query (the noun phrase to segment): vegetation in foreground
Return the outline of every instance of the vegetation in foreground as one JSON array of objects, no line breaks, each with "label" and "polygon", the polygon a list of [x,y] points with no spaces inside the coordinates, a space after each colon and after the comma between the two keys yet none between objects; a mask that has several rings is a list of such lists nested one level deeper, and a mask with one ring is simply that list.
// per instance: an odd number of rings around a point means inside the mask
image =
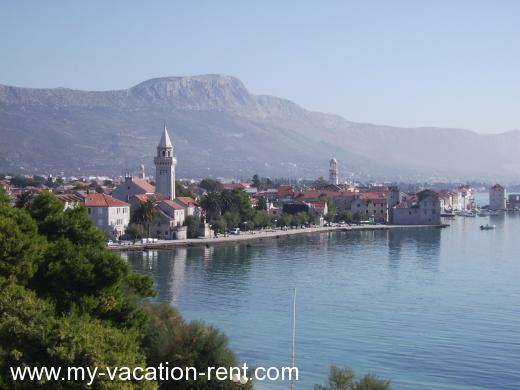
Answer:
[{"label": "vegetation in foreground", "polygon": [[315,385],[314,390],[391,390],[390,383],[389,381],[383,380],[372,374],[368,374],[357,380],[354,371],[349,368],[340,368],[333,365],[330,369],[329,377],[326,383],[322,385]]},{"label": "vegetation in foreground", "polygon": [[[157,365],[161,362],[169,362],[170,366],[193,366],[203,371],[209,366],[231,366],[237,363],[236,357],[229,348],[227,338],[218,330],[201,323],[187,323],[176,310],[167,305],[149,303],[146,298],[154,295],[151,279],[133,272],[119,256],[105,249],[103,235],[92,223],[83,207],[63,211],[63,206],[51,193],[42,192],[25,208],[10,208],[6,195],[0,192],[0,389],[81,389],[87,387],[85,383],[61,381],[13,382],[9,370],[11,366],[41,367],[45,366],[62,367],[111,366],[144,367]],[[223,389],[237,389],[234,382],[180,382],[172,383],[111,381],[97,378],[91,387],[97,389],[209,389],[217,387]]]}]

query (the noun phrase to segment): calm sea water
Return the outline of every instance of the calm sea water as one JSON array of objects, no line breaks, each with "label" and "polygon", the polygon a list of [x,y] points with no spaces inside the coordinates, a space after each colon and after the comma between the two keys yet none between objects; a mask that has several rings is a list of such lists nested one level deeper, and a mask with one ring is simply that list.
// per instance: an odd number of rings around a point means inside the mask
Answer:
[{"label": "calm sea water", "polygon": [[[128,254],[128,259],[135,270],[153,275],[160,299],[177,307],[189,319],[201,319],[220,328],[229,336],[233,349],[251,366],[289,366],[291,358],[292,292],[297,287],[297,327],[296,360],[301,373],[297,388],[306,389],[325,380],[330,364],[353,367],[359,373],[373,372],[382,377],[391,379],[395,389],[520,389],[520,214],[498,217],[460,218],[450,221],[451,227],[441,230],[404,230],[369,232],[327,233],[226,247],[181,249]],[[478,226],[489,222],[497,224],[495,231],[480,231]],[[264,383],[260,388],[289,388],[288,384]]]}]

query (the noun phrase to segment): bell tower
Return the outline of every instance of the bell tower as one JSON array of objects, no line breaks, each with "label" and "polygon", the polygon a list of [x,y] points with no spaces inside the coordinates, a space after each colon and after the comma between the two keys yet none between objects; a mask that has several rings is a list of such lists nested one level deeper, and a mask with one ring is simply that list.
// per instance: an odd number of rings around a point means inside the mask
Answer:
[{"label": "bell tower", "polygon": [[156,173],[155,177],[156,187],[156,192],[167,196],[171,199],[175,199],[175,170],[177,161],[174,153],[174,149],[165,124],[162,136],[157,147],[157,153],[153,160],[156,167]]}]

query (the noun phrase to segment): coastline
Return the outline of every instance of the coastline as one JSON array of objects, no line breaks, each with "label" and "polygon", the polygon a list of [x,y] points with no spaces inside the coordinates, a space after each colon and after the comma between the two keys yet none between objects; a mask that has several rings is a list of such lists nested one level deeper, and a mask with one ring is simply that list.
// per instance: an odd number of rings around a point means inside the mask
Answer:
[{"label": "coastline", "polygon": [[404,229],[440,229],[450,226],[447,224],[439,225],[360,225],[324,227],[319,227],[300,229],[259,231],[249,232],[243,232],[239,235],[234,235],[222,236],[215,238],[202,238],[178,240],[164,240],[154,243],[138,243],[126,245],[113,245],[107,246],[108,249],[118,251],[139,251],[151,249],[168,249],[178,247],[213,246],[220,245],[233,245],[245,242],[278,239],[299,234],[313,234],[326,233],[334,231],[366,231],[381,230]]}]

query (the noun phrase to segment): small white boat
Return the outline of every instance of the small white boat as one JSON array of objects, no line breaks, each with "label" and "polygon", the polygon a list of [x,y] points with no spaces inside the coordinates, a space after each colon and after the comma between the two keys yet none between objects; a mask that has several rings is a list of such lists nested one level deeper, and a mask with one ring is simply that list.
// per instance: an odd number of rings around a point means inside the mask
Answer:
[{"label": "small white boat", "polygon": [[496,225],[491,225],[487,224],[485,225],[481,225],[480,228],[482,230],[492,230],[496,229]]}]

